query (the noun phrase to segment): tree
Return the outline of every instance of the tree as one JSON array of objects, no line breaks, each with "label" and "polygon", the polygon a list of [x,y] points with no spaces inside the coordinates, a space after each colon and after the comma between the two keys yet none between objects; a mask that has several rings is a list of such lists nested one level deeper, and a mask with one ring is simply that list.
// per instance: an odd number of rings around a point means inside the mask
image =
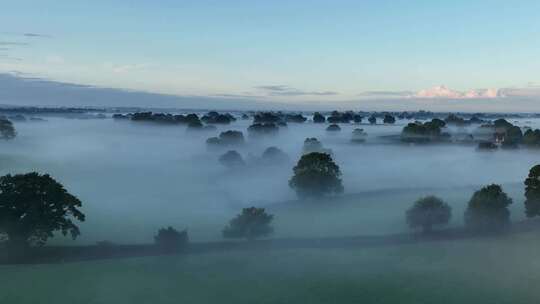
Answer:
[{"label": "tree", "polygon": [[421,227],[425,233],[431,232],[433,225],[444,225],[448,223],[451,217],[451,209],[449,205],[437,197],[433,196],[429,196],[418,199],[412,207],[406,211],[406,218],[408,225],[412,228]]},{"label": "tree", "polygon": [[263,163],[272,164],[279,164],[286,163],[290,160],[287,154],[278,148],[273,146],[268,148],[263,152],[261,159],[262,158]]},{"label": "tree", "polygon": [[342,129],[338,126],[340,125],[334,124],[330,124],[326,129],[326,131],[333,132],[339,131]]},{"label": "tree", "polygon": [[294,189],[299,197],[318,197],[333,193],[337,194],[343,192],[343,187],[341,179],[340,180],[341,172],[339,166],[335,163],[330,155],[326,153],[312,152],[301,157],[297,164],[293,169],[294,175],[289,181],[289,186]]},{"label": "tree", "polygon": [[469,201],[467,210],[465,212],[465,223],[468,228],[477,232],[493,232],[500,231],[509,224],[510,218],[510,212],[507,207],[513,202],[502,189],[501,186],[495,184],[491,184],[475,192]]},{"label": "tree", "polygon": [[274,135],[278,134],[279,130],[279,127],[274,123],[256,123],[250,126],[249,126],[247,130],[249,135],[255,136],[270,135]]},{"label": "tree", "polygon": [[526,196],[525,204],[525,208],[526,216],[530,218],[531,217],[540,216],[540,165],[536,165],[530,169],[528,176],[525,180],[525,198]]},{"label": "tree", "polygon": [[0,139],[8,140],[12,139],[16,137],[16,132],[14,127],[11,121],[7,119],[3,118],[0,118]]},{"label": "tree", "polygon": [[7,235],[8,240],[12,245],[25,247],[31,244],[43,245],[47,239],[53,236],[53,232],[59,231],[64,235],[70,234],[74,240],[81,232],[73,220],[84,221],[86,216],[78,209],[82,204],[78,198],[69,193],[62,185],[47,174],[42,175],[33,172],[28,174],[7,175],[0,177],[0,233]]},{"label": "tree", "polygon": [[356,143],[361,143],[365,142],[366,136],[367,138],[367,133],[363,130],[365,129],[357,128],[353,130],[352,135],[351,142]]},{"label": "tree", "polygon": [[316,123],[323,123],[327,120],[326,119],[323,115],[318,112],[315,112],[313,115],[313,122]]},{"label": "tree", "polygon": [[228,131],[222,132],[219,135],[220,142],[225,145],[241,145],[245,142],[243,134],[241,131],[229,130]]},{"label": "tree", "polygon": [[522,143],[530,147],[536,147],[540,145],[540,131],[539,129],[531,130],[533,129],[529,129],[524,133],[522,141]]},{"label": "tree", "polygon": [[230,168],[234,168],[241,167],[245,165],[245,163],[242,157],[237,151],[231,150],[224,154],[219,157],[219,162],[223,165]]},{"label": "tree", "polygon": [[377,118],[373,115],[368,118],[368,122],[371,124],[376,124],[377,120]]},{"label": "tree", "polygon": [[251,208],[243,208],[241,213],[229,222],[229,225],[223,229],[222,233],[224,238],[247,238],[248,240],[252,240],[258,237],[262,237],[267,236],[273,233],[273,227],[270,225],[273,219],[273,215],[267,214],[264,208],[249,207]]},{"label": "tree", "polygon": [[394,124],[396,120],[395,117],[389,114],[386,114],[383,119],[383,123],[386,124]]},{"label": "tree", "polygon": [[169,226],[168,228],[161,228],[158,232],[154,239],[156,245],[161,248],[162,251],[167,252],[173,252],[178,251],[186,247],[189,241],[187,230],[180,231],[180,232],[173,228]]}]

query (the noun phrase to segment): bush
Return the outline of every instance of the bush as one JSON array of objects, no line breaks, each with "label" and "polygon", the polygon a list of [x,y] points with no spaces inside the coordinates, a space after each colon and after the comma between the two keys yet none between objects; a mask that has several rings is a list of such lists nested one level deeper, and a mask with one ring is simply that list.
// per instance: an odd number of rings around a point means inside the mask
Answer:
[{"label": "bush", "polygon": [[267,236],[273,233],[273,227],[270,225],[273,219],[273,215],[267,214],[264,208],[251,207],[242,209],[242,212],[229,222],[229,225],[223,229],[222,233],[224,238],[245,238],[249,240],[252,240],[259,237]]},{"label": "bush", "polygon": [[176,252],[186,248],[189,242],[187,230],[180,231],[180,232],[173,228],[169,226],[168,228],[163,228],[159,229],[158,233],[154,238],[155,243],[162,251],[167,252]]}]

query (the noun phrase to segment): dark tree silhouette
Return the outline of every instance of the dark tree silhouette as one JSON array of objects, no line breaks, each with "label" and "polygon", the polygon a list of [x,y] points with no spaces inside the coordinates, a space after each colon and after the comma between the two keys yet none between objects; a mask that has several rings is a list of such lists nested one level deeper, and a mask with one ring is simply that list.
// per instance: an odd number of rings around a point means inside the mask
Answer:
[{"label": "dark tree silhouette", "polygon": [[313,115],[313,122],[316,123],[323,123],[327,120],[326,119],[323,115],[318,112],[315,112]]},{"label": "dark tree silhouette", "polygon": [[245,163],[242,157],[237,151],[231,150],[224,154],[219,157],[219,162],[223,165],[230,168],[234,168],[241,167],[245,165]]},{"label": "dark tree silhouette", "polygon": [[269,147],[263,152],[262,157],[263,162],[269,164],[275,164],[286,163],[290,160],[289,159],[288,155],[278,148],[276,147]]},{"label": "dark tree silhouette", "polygon": [[448,223],[451,217],[451,209],[449,205],[437,197],[433,196],[428,196],[423,198],[418,199],[412,207],[406,211],[406,218],[408,225],[412,228],[421,227],[425,233],[432,231],[433,226],[438,225],[444,225]]},{"label": "dark tree silhouette", "polygon": [[475,192],[469,201],[467,210],[465,212],[465,223],[468,228],[477,232],[495,232],[500,231],[508,225],[510,221],[510,212],[507,207],[513,202],[502,189],[499,185],[491,184]]},{"label": "dark tree silhouette", "polygon": [[329,125],[326,129],[326,131],[333,132],[339,131],[342,129],[339,127],[340,126],[336,124],[333,124]]},{"label": "dark tree silhouette", "polygon": [[525,198],[526,196],[525,204],[525,208],[526,216],[530,218],[531,217],[540,216],[540,165],[536,165],[530,169],[528,176],[525,180]]},{"label": "dark tree silhouette", "polygon": [[312,152],[301,157],[297,164],[293,169],[294,175],[289,181],[289,186],[294,189],[299,197],[319,197],[333,193],[337,194],[343,192],[343,187],[341,179],[340,180],[341,172],[339,166],[335,163],[329,154],[316,152]]},{"label": "dark tree silhouette", "polygon": [[395,117],[389,114],[386,114],[383,119],[383,123],[386,124],[394,124],[396,120]]},{"label": "dark tree silhouette", "polygon": [[74,220],[85,221],[85,216],[78,208],[82,205],[79,199],[66,191],[62,185],[47,174],[42,175],[34,172],[26,174],[8,175],[0,177],[0,232],[6,235],[10,244],[20,247],[25,247],[31,244],[43,245],[47,239],[53,236],[53,232],[59,231],[64,235],[70,234],[74,240],[80,233],[79,228],[75,225]]},{"label": "dark tree silhouette", "polygon": [[252,240],[259,237],[267,236],[273,233],[273,227],[270,225],[273,219],[273,215],[267,214],[264,208],[249,207],[251,208],[243,208],[241,213],[229,222],[229,225],[223,229],[222,233],[224,238],[245,238],[249,240]]},{"label": "dark tree silhouette", "polygon": [[539,129],[531,130],[533,129],[529,129],[524,133],[522,141],[522,143],[530,147],[536,147],[540,146],[540,131]]},{"label": "dark tree silhouette", "polygon": [[8,140],[12,139],[16,137],[16,132],[14,127],[11,121],[7,119],[3,118],[0,118],[0,139]]},{"label": "dark tree silhouette", "polygon": [[225,145],[241,145],[245,142],[243,134],[241,131],[229,130],[228,131],[222,132],[220,133],[219,138],[221,143]]},{"label": "dark tree silhouette", "polygon": [[161,228],[158,232],[154,239],[156,245],[161,248],[162,251],[167,252],[175,252],[185,248],[189,241],[187,230],[180,231],[180,232],[173,228],[169,226],[168,228]]},{"label": "dark tree silhouette", "polygon": [[256,123],[250,126],[249,126],[247,130],[249,135],[254,136],[270,135],[274,135],[278,134],[279,130],[279,127],[274,123]]},{"label": "dark tree silhouette", "polygon": [[373,115],[368,118],[368,122],[371,124],[376,124],[377,120],[377,118]]},{"label": "dark tree silhouette", "polygon": [[361,143],[365,142],[367,135],[367,133],[363,130],[365,129],[357,128],[355,129],[354,129],[352,133],[351,142],[356,143]]}]

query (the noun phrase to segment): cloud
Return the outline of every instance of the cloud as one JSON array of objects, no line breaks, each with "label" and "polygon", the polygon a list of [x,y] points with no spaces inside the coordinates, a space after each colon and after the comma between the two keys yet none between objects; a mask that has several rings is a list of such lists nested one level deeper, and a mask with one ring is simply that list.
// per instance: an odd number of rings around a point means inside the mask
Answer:
[{"label": "cloud", "polygon": [[500,90],[501,94],[501,96],[508,97],[519,97],[532,98],[536,98],[540,97],[540,87],[536,86],[530,86],[532,87],[518,88],[505,88]]},{"label": "cloud", "polygon": [[467,91],[460,91],[451,89],[443,85],[437,86],[431,88],[418,91],[413,97],[420,98],[435,98],[458,99],[488,99],[493,98],[502,97],[498,89],[491,88],[489,89],[474,89]]},{"label": "cloud", "polygon": [[14,61],[21,61],[24,59],[17,57],[13,57],[9,55],[5,54],[0,54],[0,58]]},{"label": "cloud", "polygon": [[265,85],[261,86],[254,87],[259,90],[261,90],[266,92],[269,96],[328,96],[337,95],[340,93],[333,91],[305,91],[301,90],[285,85]]},{"label": "cloud", "polygon": [[132,72],[130,71],[145,69],[154,66],[154,65],[147,63],[124,64],[115,64],[108,62],[103,64],[103,68],[110,70],[114,73],[123,73]]},{"label": "cloud", "polygon": [[22,36],[26,37],[37,38],[35,37],[40,38],[52,38],[52,36],[46,34],[32,33],[22,33]]},{"label": "cloud", "polygon": [[414,92],[410,91],[366,91],[359,94],[358,95],[358,96],[367,97],[388,97],[392,98],[392,97],[396,98],[404,97],[408,97],[414,94]]},{"label": "cloud", "polygon": [[32,32],[0,32],[0,34],[5,35],[13,36],[17,36],[31,38],[52,38],[52,36],[51,35],[38,33]]},{"label": "cloud", "polygon": [[28,46],[29,44],[30,43],[22,42],[6,41],[0,41],[0,46]]}]

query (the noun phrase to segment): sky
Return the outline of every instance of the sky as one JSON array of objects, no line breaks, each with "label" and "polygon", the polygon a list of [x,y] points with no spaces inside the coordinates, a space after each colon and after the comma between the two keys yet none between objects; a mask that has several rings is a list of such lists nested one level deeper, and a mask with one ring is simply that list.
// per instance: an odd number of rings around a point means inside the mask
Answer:
[{"label": "sky", "polygon": [[417,100],[422,98],[471,99],[535,98],[540,96],[540,32],[540,1],[417,1],[413,0],[393,1],[278,1],[204,1],[135,1],[20,0],[3,3],[0,12],[0,72],[61,82],[184,96],[195,96],[288,103],[359,103],[383,99]]}]

